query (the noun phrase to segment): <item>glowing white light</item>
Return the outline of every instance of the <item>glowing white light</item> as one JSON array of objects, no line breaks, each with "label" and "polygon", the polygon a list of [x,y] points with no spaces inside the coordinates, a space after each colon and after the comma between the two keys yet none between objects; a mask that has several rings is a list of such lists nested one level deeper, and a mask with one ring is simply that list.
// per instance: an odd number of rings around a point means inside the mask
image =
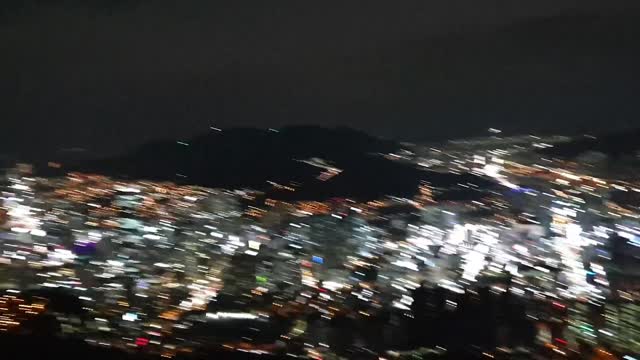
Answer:
[{"label": "glowing white light", "polygon": [[573,244],[580,244],[581,242],[581,237],[582,229],[580,225],[573,223],[569,224],[567,224],[566,229],[566,236],[568,241]]},{"label": "glowing white light", "polygon": [[333,281],[323,281],[322,283],[322,287],[332,291],[335,291],[344,287],[344,285],[340,283]]},{"label": "glowing white light", "polygon": [[115,185],[117,186],[114,186],[114,189],[121,192],[132,193],[140,193],[140,190],[136,188],[132,187],[128,187],[119,185]]},{"label": "glowing white light", "polygon": [[404,260],[397,260],[391,264],[406,268],[414,271],[418,271],[418,268],[416,264],[412,262]]},{"label": "glowing white light", "polygon": [[206,313],[206,317],[208,318],[215,319],[241,319],[254,320],[259,318],[259,317],[253,314],[249,313],[240,313],[222,312],[218,312],[216,313]]},{"label": "glowing white light", "polygon": [[31,230],[30,234],[34,236],[42,237],[47,235],[47,234],[44,230],[38,229],[34,229],[32,230]]},{"label": "glowing white light", "polygon": [[494,164],[486,164],[483,168],[483,172],[488,176],[493,177],[495,178],[500,177],[500,172],[502,169],[502,167],[498,165]]},{"label": "glowing white light", "polygon": [[447,241],[447,243],[452,244],[460,244],[464,242],[466,238],[466,232],[464,227],[460,225],[456,224],[450,232]]},{"label": "glowing white light", "polygon": [[517,244],[513,246],[513,249],[517,252],[523,254],[528,254],[528,248],[522,245]]},{"label": "glowing white light", "polygon": [[392,306],[399,309],[408,311],[409,309],[410,311],[410,307],[398,301],[393,301],[393,305]]},{"label": "glowing white light", "polygon": [[135,313],[126,313],[122,315],[122,320],[133,322],[137,320],[138,320],[138,315]]},{"label": "glowing white light", "polygon": [[61,249],[55,249],[54,251],[49,253],[48,256],[50,259],[62,261],[73,261],[76,257],[77,256],[70,251],[71,250]]}]

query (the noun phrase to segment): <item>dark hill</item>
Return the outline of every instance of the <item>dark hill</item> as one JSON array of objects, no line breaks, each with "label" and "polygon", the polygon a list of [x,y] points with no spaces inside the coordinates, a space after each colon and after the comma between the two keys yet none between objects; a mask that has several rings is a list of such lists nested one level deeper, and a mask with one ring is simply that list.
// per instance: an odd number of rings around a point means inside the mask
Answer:
[{"label": "dark hill", "polygon": [[[438,187],[471,180],[472,176],[428,173],[405,164],[388,160],[380,155],[400,149],[396,142],[384,140],[347,128],[326,128],[305,126],[284,128],[277,131],[243,128],[215,131],[181,142],[166,141],[150,143],[125,156],[84,163],[69,170],[102,173],[123,178],[163,180],[214,187],[236,188],[249,187],[265,191],[271,196],[290,200],[305,199],[324,199],[334,197],[350,197],[362,199],[376,198],[385,195],[409,196],[414,194],[420,180],[428,180]],[[321,181],[316,178],[324,169],[297,160],[320,158],[344,171],[328,181]],[[268,181],[294,187],[296,191],[274,190]],[[481,179],[475,179],[476,183],[482,183]]]},{"label": "dark hill", "polygon": [[[582,171],[599,177],[612,178],[635,181],[637,177],[637,170],[640,165],[640,158],[638,154],[640,150],[640,144],[637,140],[640,136],[640,130],[633,130],[629,131],[607,134],[596,137],[582,137],[566,143],[558,144],[554,147],[545,149],[540,152],[545,156],[572,161],[581,165]],[[626,196],[621,196],[618,200],[622,200]]]},{"label": "dark hill", "polygon": [[557,145],[554,147],[541,150],[540,152],[546,154],[569,159],[574,158],[588,152],[597,152],[602,153],[613,158],[618,158],[631,155],[632,157],[640,148],[640,142],[637,141],[640,139],[640,129],[628,131],[606,134],[596,137],[580,137],[573,141]]}]

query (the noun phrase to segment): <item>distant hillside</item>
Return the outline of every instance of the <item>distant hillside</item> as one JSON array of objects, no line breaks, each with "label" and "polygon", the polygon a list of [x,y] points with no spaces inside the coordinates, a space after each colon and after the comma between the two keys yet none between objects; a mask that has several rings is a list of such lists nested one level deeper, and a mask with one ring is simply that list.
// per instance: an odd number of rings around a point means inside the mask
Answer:
[{"label": "distant hillside", "polygon": [[[334,197],[350,197],[362,199],[376,198],[385,195],[409,196],[415,193],[420,180],[428,180],[436,186],[444,186],[472,180],[479,184],[488,183],[469,175],[436,174],[423,171],[407,165],[385,159],[380,155],[400,149],[397,143],[376,138],[348,128],[326,128],[305,126],[284,128],[276,131],[247,128],[241,128],[217,131],[179,142],[167,141],[150,143],[125,156],[83,163],[63,170],[92,172],[133,179],[166,180],[206,186],[231,188],[250,187],[268,192],[271,197],[287,199],[324,199]],[[328,180],[323,181],[317,178],[326,169],[300,161],[312,158],[319,158],[343,171]],[[294,191],[277,189],[272,182],[296,189]]]},{"label": "distant hillside", "polygon": [[616,159],[623,157],[634,156],[637,151],[640,150],[640,129],[635,130],[608,134],[595,137],[581,137],[569,142],[559,144],[552,148],[540,149],[540,153],[568,159],[575,158],[581,155],[591,152],[598,152]]},{"label": "distant hillside", "polygon": [[640,144],[638,140],[640,136],[640,130],[601,135],[596,137],[581,137],[569,142],[558,144],[554,147],[539,151],[543,156],[557,158],[571,161],[580,165],[583,172],[596,176],[615,179],[636,181],[637,177],[637,171],[640,166],[640,156],[639,158]]}]

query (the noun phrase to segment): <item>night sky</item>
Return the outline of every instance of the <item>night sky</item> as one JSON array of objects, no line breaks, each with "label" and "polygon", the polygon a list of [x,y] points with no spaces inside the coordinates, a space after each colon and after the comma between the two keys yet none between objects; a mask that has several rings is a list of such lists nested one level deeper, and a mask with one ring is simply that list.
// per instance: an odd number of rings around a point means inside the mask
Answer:
[{"label": "night sky", "polygon": [[480,134],[489,126],[513,132],[595,132],[640,127],[640,69],[640,1],[488,0],[319,1],[99,0],[3,0],[0,6],[0,149],[36,153],[83,146],[99,153],[116,153],[154,138],[183,138],[217,127],[245,126],[276,127],[292,124],[347,125],[375,135],[402,140],[419,140]]}]

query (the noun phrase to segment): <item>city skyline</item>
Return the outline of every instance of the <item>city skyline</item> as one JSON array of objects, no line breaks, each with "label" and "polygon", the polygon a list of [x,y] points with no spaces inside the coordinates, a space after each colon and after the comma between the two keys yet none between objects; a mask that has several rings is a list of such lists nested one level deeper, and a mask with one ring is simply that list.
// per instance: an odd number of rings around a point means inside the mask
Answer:
[{"label": "city skyline", "polygon": [[3,359],[60,358],[153,360],[244,359],[359,360],[582,360],[637,360],[640,347],[640,104],[634,99],[640,91],[640,1],[585,0],[427,0],[346,2],[166,0],[9,0],[0,5],[0,351]]}]

